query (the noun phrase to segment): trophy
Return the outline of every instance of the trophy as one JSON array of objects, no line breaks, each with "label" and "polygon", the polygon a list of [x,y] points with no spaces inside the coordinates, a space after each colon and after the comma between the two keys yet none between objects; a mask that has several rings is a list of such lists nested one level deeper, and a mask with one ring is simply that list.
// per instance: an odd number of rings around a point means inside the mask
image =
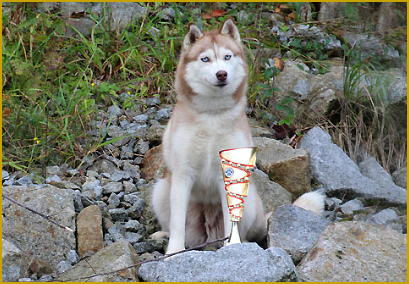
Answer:
[{"label": "trophy", "polygon": [[226,244],[227,245],[237,243],[241,243],[238,226],[243,213],[244,205],[244,197],[248,195],[249,178],[251,174],[250,170],[254,168],[256,160],[257,147],[248,147],[244,148],[227,149],[219,152],[223,173],[224,183],[225,187],[230,218],[232,225],[230,236]]}]

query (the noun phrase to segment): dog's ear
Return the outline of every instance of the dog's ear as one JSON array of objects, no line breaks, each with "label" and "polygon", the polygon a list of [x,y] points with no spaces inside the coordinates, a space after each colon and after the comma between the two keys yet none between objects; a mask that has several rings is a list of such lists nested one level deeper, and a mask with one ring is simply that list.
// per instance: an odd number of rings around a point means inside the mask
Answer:
[{"label": "dog's ear", "polygon": [[203,34],[198,26],[194,24],[190,23],[188,26],[188,31],[186,35],[185,36],[183,44],[184,49],[186,49],[192,45],[199,39],[204,36],[203,35]]},{"label": "dog's ear", "polygon": [[235,40],[240,43],[240,36],[239,31],[232,17],[228,17],[224,22],[219,31],[220,34],[229,36]]}]

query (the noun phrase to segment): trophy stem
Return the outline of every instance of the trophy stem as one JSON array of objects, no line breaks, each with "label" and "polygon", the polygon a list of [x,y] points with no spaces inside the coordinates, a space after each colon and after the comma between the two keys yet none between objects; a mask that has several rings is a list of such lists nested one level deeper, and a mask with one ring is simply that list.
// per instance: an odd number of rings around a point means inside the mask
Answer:
[{"label": "trophy stem", "polygon": [[241,243],[240,236],[239,237],[238,222],[236,221],[232,221],[232,224],[230,236],[225,246],[238,243]]}]

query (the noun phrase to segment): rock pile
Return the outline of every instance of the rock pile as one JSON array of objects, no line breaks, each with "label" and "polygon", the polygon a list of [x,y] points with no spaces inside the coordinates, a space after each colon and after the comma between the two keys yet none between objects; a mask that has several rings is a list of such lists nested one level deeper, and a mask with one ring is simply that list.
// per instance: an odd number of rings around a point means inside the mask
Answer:
[{"label": "rock pile", "polygon": [[[156,145],[156,137],[151,140],[143,135],[129,140],[115,147],[119,151],[97,158],[91,157],[80,170],[72,169],[65,165],[48,167],[46,184],[38,185],[29,175],[23,176],[18,172],[10,174],[3,170],[3,193],[33,209],[74,230],[76,234],[60,228],[4,199],[3,204],[3,279],[31,281],[69,280],[86,277],[95,281],[134,281],[139,278],[144,281],[200,281],[204,279],[216,281],[256,281],[299,281],[324,281],[331,278],[324,271],[310,269],[314,264],[318,267],[335,264],[336,259],[343,258],[339,270],[351,271],[346,279],[357,280],[370,279],[405,280],[402,268],[406,260],[406,253],[402,253],[399,248],[405,246],[406,222],[405,210],[400,210],[406,206],[406,190],[394,184],[392,178],[369,156],[356,165],[332,142],[327,133],[316,127],[302,137],[299,151],[266,137],[266,132],[259,132],[264,137],[254,137],[263,154],[253,178],[262,196],[265,210],[273,212],[269,219],[269,233],[266,247],[262,248],[254,244],[245,244],[223,248],[215,252],[197,251],[182,254],[168,260],[143,264],[139,271],[134,268],[110,274],[103,274],[110,270],[115,271],[134,265],[143,260],[152,260],[163,254],[167,244],[167,238],[156,240],[149,239],[148,235],[159,229],[152,211],[149,198],[154,179],[163,172],[160,150],[147,160],[141,159],[141,149],[135,146],[147,143],[152,152]],[[161,125],[156,128],[163,130],[163,125],[155,119],[160,109],[169,109],[158,104],[132,117],[125,124],[122,110],[111,116],[111,124],[124,132],[131,124],[137,132],[141,125],[146,125],[147,133],[150,125]],[[308,191],[312,184],[313,190],[320,190],[327,195],[326,210],[322,216],[291,205],[292,196]],[[379,258],[396,263],[393,267],[394,272],[388,278],[383,270],[378,273],[365,261],[375,249],[365,250],[363,245],[366,239],[376,239],[383,245],[379,250]],[[278,166],[286,168],[289,175],[302,175],[308,185],[294,194],[291,183],[271,180]],[[335,242],[340,238],[343,231],[334,229],[345,225],[345,234],[350,234],[350,238],[362,236],[362,244],[351,240],[338,250],[325,244],[329,240]],[[238,259],[244,259],[238,262],[237,270],[230,270],[231,274],[215,273],[217,267],[228,267]],[[371,274],[363,275],[361,270],[351,270],[347,268],[359,262],[363,269],[371,269]],[[131,149],[131,157],[123,160],[123,147]],[[157,166],[156,171],[144,172],[152,164]],[[386,234],[393,236],[387,242],[382,240]],[[402,254],[395,258],[393,249]],[[262,159],[266,157],[282,157],[278,159]],[[350,254],[355,251],[359,252],[359,257]],[[301,166],[294,161],[302,162],[306,166]],[[106,138],[115,139],[113,133]]]}]

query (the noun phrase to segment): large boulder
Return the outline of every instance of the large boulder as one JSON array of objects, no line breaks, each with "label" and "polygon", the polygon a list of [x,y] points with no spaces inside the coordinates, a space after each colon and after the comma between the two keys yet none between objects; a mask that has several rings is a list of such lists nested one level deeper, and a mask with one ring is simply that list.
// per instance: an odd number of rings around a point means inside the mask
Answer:
[{"label": "large boulder", "polygon": [[269,176],[260,170],[259,169],[255,169],[251,176],[252,180],[256,187],[258,193],[261,198],[263,204],[263,208],[266,213],[274,210],[278,207],[285,204],[291,204],[292,198],[291,194],[284,188],[277,183],[270,180]]},{"label": "large boulder", "polygon": [[282,90],[276,94],[276,103],[280,103],[286,96],[295,99],[289,106],[293,109],[296,114],[294,121],[305,124],[320,121],[338,107],[338,98],[343,92],[343,76],[344,68],[342,60],[335,58],[328,61],[330,65],[329,72],[323,74],[313,75],[308,67],[303,63],[296,61],[287,60],[283,69],[280,74],[275,77],[275,84]]},{"label": "large boulder", "polygon": [[361,161],[358,161],[358,166],[362,174],[367,177],[375,181],[380,187],[384,188],[388,188],[392,191],[401,192],[405,192],[407,189],[400,187],[394,183],[392,176],[372,157],[368,155],[364,155]]},{"label": "large boulder", "polygon": [[305,150],[295,150],[290,146],[273,139],[262,137],[256,137],[253,139],[255,144],[258,148],[257,161],[256,163],[258,168],[263,171],[275,182],[279,184],[293,195],[297,196],[310,191],[310,182],[311,178],[310,167],[310,162],[308,154]]},{"label": "large boulder", "polygon": [[362,222],[354,222],[342,222],[329,225],[317,242],[308,253],[297,267],[298,274],[302,281],[311,282],[321,282],[325,281],[334,282],[407,282],[407,257],[406,236],[395,231],[382,226],[372,225]]},{"label": "large boulder", "polygon": [[[125,241],[119,241],[99,251],[89,258],[83,260],[73,267],[62,274],[57,280],[62,282],[71,281],[102,282],[111,282],[138,281],[136,274],[136,267],[131,267],[138,263],[139,259],[131,245]],[[116,273],[108,273],[112,271]],[[129,267],[129,269],[123,269]]]},{"label": "large boulder", "polygon": [[379,184],[374,180],[363,175],[357,165],[343,152],[341,148],[332,143],[330,135],[319,127],[315,127],[304,135],[299,144],[299,148],[307,150],[310,154],[313,180],[317,183],[322,185],[327,195],[342,198],[353,199],[356,197],[362,197],[368,200],[380,202],[384,205],[394,205],[402,207],[406,206],[407,193],[405,189],[395,186],[389,186],[385,187]]},{"label": "large boulder", "polygon": [[303,209],[299,207],[291,205],[285,205],[277,208],[270,217],[268,223],[268,234],[267,239],[268,243],[268,247],[279,247],[284,249],[291,257],[294,262],[298,263],[303,257],[312,247],[329,224],[329,221],[323,217],[311,211]]},{"label": "large boulder", "polygon": [[46,261],[53,269],[62,260],[64,260],[67,253],[76,247],[75,232],[75,214],[73,198],[73,191],[68,189],[61,189],[51,185],[32,185],[28,186],[8,186],[2,188],[3,192],[18,202],[47,216],[58,223],[73,230],[72,232],[55,225],[36,214],[11,202],[3,197],[2,209],[3,211],[2,228],[3,238],[7,239],[18,247],[21,251],[22,256],[21,267],[21,272],[22,276],[27,276],[28,270],[28,266],[31,260],[36,259],[40,261]]},{"label": "large boulder", "polygon": [[142,264],[139,270],[139,274],[144,281],[153,282],[264,282],[287,281],[296,281],[297,277],[294,271],[295,267],[291,259],[285,251],[279,248],[270,248],[265,250],[254,243],[242,243],[224,247],[216,251],[191,251],[177,255],[166,261],[159,261]]},{"label": "large boulder", "polygon": [[2,282],[13,282],[17,281],[20,277],[21,255],[21,250],[17,248],[14,244],[2,238]]}]

